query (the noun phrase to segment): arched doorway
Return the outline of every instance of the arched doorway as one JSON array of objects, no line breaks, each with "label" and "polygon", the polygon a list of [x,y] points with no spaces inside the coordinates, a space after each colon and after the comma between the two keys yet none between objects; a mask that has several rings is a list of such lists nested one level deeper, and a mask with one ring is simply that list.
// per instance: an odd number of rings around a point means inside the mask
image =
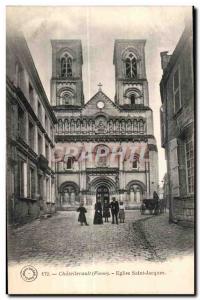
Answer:
[{"label": "arched doorway", "polygon": [[[97,199],[97,194],[99,198],[106,199],[107,197],[108,201],[110,201],[112,196],[114,196],[117,198],[118,198],[117,193],[118,195],[118,187],[117,182],[107,176],[99,176],[90,181],[88,185],[87,184],[88,193],[90,196],[91,202],[93,206],[96,203]],[[106,200],[101,200],[104,201]]]},{"label": "arched doorway", "polygon": [[108,187],[104,185],[99,185],[101,186],[97,187],[96,192],[96,201],[99,200],[101,200],[101,204],[104,205],[105,201],[109,202],[110,199],[110,195]]}]

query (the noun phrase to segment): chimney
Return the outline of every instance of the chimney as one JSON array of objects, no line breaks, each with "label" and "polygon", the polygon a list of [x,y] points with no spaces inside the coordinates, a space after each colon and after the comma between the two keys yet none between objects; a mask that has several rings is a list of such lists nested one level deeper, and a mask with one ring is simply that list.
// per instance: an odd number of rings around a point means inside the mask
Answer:
[{"label": "chimney", "polygon": [[165,51],[160,53],[161,59],[161,65],[163,72],[165,70],[168,64],[171,57],[172,56],[167,54],[168,52],[169,51]]}]

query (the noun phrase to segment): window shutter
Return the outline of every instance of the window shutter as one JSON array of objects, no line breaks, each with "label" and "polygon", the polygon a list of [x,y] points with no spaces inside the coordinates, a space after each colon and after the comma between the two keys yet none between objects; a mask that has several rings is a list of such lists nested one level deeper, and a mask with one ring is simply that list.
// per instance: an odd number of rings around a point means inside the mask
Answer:
[{"label": "window shutter", "polygon": [[175,196],[180,196],[179,176],[179,172],[178,155],[178,148],[177,139],[175,138],[169,142],[169,158],[170,174],[171,180],[172,194],[175,198]]}]

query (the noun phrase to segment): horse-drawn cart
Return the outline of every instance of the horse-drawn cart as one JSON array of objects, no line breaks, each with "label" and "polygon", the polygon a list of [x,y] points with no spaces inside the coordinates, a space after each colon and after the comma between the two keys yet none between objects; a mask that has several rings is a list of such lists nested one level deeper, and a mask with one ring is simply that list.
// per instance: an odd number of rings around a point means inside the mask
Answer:
[{"label": "horse-drawn cart", "polygon": [[163,212],[162,205],[162,201],[158,199],[150,198],[152,199],[145,199],[143,200],[141,205],[140,207],[140,211],[142,215],[148,210],[150,214],[152,214],[157,215],[162,213]]}]

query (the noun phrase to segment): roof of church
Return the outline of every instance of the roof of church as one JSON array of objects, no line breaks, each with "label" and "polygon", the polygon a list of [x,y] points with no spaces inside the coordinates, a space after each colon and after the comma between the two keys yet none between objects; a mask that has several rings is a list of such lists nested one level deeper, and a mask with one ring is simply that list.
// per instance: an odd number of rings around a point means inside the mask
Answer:
[{"label": "roof of church", "polygon": [[115,103],[101,90],[99,90],[86,104],[85,102],[84,108],[85,108],[94,101],[98,100],[99,101],[103,100],[107,101],[114,107],[120,111],[120,110],[119,106]]}]

